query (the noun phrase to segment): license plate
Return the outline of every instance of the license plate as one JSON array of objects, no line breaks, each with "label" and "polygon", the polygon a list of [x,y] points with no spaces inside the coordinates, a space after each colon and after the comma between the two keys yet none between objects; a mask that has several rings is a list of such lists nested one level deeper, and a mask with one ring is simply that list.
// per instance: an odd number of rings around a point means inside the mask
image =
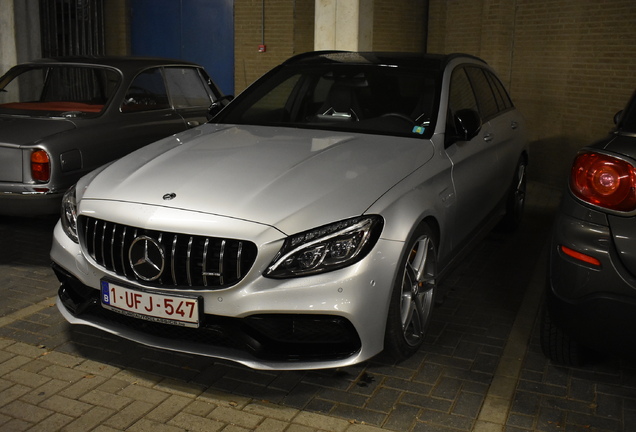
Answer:
[{"label": "license plate", "polygon": [[130,289],[104,281],[101,281],[101,303],[104,308],[135,318],[156,322],[187,327],[199,327],[199,298],[159,294]]}]

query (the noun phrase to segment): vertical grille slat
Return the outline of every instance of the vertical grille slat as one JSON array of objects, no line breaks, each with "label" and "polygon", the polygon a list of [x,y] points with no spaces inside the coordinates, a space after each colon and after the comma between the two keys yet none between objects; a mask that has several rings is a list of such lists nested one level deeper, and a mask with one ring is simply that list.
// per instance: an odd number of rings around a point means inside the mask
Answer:
[{"label": "vertical grille slat", "polygon": [[105,267],[108,268],[108,266],[106,262],[105,240],[106,232],[106,223],[104,220],[101,225],[100,251],[101,257],[101,258],[104,263]]},{"label": "vertical grille slat", "polygon": [[209,239],[206,239],[204,244],[202,262],[202,267],[203,285],[206,286],[208,285],[207,279],[208,275],[207,268],[207,259],[209,243]]},{"label": "vertical grille slat", "polygon": [[188,285],[192,286],[191,271],[191,263],[192,249],[193,237],[190,237],[188,244],[186,263],[186,269],[187,281]]},{"label": "vertical grille slat", "polygon": [[242,250],[243,242],[238,242],[237,252],[236,257],[236,275],[237,279],[242,279],[241,264]]},{"label": "vertical grille slat", "polygon": [[[95,228],[92,232],[91,241],[91,247],[92,245],[91,252],[91,256],[95,259],[97,259],[96,252],[96,239],[97,231]],[[93,227],[96,228],[96,222],[93,222]]]},{"label": "vertical grille slat", "polygon": [[174,287],[178,285],[177,279],[176,268],[176,259],[175,259],[177,244],[178,236],[175,234],[173,238],[172,245],[170,260],[171,264],[171,274]]},{"label": "vertical grille slat", "polygon": [[219,283],[222,287],[224,284],[224,260],[225,252],[226,240],[222,240],[220,249],[219,254],[219,265],[218,269],[219,279]]},{"label": "vertical grille slat", "polygon": [[116,258],[114,252],[115,237],[116,231],[116,225],[113,224],[111,232],[110,247],[110,261],[114,270],[116,270]]},{"label": "vertical grille slat", "polygon": [[122,234],[122,239],[120,245],[120,254],[122,270],[122,274],[126,277],[128,277],[127,268],[125,258],[125,254],[124,249],[127,230],[127,227],[123,227]]},{"label": "vertical grille slat", "polygon": [[[90,217],[82,216],[78,219],[81,244],[86,253],[101,267],[123,278],[150,286],[195,289],[217,289],[231,286],[239,282],[253,265],[257,254],[257,248],[253,243],[239,240],[155,231],[98,220]],[[161,250],[163,261],[163,272],[154,280],[148,281],[137,276],[129,260],[129,251],[135,239],[142,236],[152,239]]]}]

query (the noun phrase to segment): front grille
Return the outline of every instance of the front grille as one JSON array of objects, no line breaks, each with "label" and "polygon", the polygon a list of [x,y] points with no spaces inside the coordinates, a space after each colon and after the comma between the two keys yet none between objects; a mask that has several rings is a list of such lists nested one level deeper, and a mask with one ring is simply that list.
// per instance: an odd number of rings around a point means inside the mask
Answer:
[{"label": "front grille", "polygon": [[[198,289],[217,289],[229,287],[237,283],[243,278],[253,265],[257,254],[256,244],[246,241],[157,231],[123,225],[83,216],[78,219],[78,231],[80,235],[80,241],[86,253],[102,267],[126,279],[154,287],[184,287]],[[156,271],[152,269],[152,277],[147,277],[137,268],[133,269],[129,255],[133,242],[141,237],[161,246],[161,257],[155,256],[152,265],[157,267]]]}]

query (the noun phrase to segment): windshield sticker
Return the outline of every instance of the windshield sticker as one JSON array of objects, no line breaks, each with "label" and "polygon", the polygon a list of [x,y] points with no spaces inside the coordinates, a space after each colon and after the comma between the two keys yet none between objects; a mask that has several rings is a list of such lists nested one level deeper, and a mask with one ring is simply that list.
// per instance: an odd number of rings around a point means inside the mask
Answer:
[{"label": "windshield sticker", "polygon": [[411,131],[414,133],[422,135],[425,132],[426,128],[422,126],[414,126],[413,130]]}]

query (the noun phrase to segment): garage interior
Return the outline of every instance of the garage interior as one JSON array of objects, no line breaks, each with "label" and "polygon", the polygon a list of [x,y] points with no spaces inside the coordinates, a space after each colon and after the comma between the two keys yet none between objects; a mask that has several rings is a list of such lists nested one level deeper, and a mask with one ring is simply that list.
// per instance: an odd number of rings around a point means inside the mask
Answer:
[{"label": "garage interior", "polygon": [[[225,85],[224,92],[238,93],[266,71],[293,55],[316,49],[336,49],[443,53],[464,52],[481,57],[496,69],[508,87],[514,101],[527,120],[531,143],[530,178],[548,185],[561,187],[576,150],[607,133],[613,126],[613,117],[625,104],[635,88],[636,36],[636,2],[628,0],[419,0],[222,0],[232,16],[233,22],[223,27],[234,34],[223,43],[234,45],[226,65],[234,86]],[[209,2],[202,0],[108,0],[74,1],[0,0],[3,12],[0,22],[0,72],[4,74],[13,64],[47,55],[75,54],[154,55],[163,53],[161,28],[144,36],[146,43],[133,46],[132,41],[140,39],[131,23],[135,13],[153,17],[163,6],[178,11],[177,16],[192,14],[216,27],[222,16],[208,11]],[[47,50],[42,44],[41,32],[33,29],[44,29],[44,16],[58,21],[52,37],[67,43]],[[182,48],[187,61],[195,55]],[[203,64],[208,70],[217,67]]]},{"label": "garage interior", "polygon": [[[32,421],[46,418],[51,431],[65,416],[74,418],[67,430],[169,430],[178,420],[196,430],[195,419],[205,417],[207,430],[260,430],[374,432],[378,430],[441,431],[628,431],[636,428],[636,373],[632,362],[614,360],[584,369],[561,369],[551,366],[539,351],[536,335],[503,363],[508,334],[520,329],[526,339],[531,334],[536,313],[528,304],[538,304],[544,275],[543,246],[572,158],[579,148],[605,135],[613,126],[613,118],[636,89],[636,2],[630,0],[63,0],[0,0],[0,76],[16,63],[47,55],[162,55],[161,33],[147,33],[138,45],[134,6],[149,9],[160,3],[190,13],[212,1],[231,5],[231,64],[231,92],[237,94],[263,73],[291,56],[316,49],[339,49],[443,53],[466,52],[483,58],[498,71],[528,123],[531,142],[530,222],[519,235],[505,239],[493,234],[448,281],[461,295],[452,296],[438,315],[435,338],[471,339],[474,345],[457,343],[468,352],[484,335],[470,332],[490,318],[489,338],[502,342],[491,353],[480,353],[469,363],[470,352],[451,357],[445,345],[395,369],[382,364],[314,374],[257,372],[183,355],[159,353],[127,344],[92,331],[74,331],[73,336],[84,351],[62,339],[58,315],[48,297],[55,284],[46,247],[54,221],[0,220],[0,238],[9,246],[0,251],[0,285],[34,296],[21,312],[9,313],[0,305],[0,430],[29,430],[24,410]],[[510,370],[498,371],[515,362],[520,381],[507,382]],[[77,31],[75,37],[63,38],[64,25]],[[80,29],[91,35],[91,43],[76,45],[75,40],[88,38]],[[317,388],[321,389],[312,400],[302,398]],[[62,390],[61,377],[73,383]],[[80,403],[95,406],[80,413]],[[58,413],[45,417],[44,407]],[[340,21],[347,36],[337,33]],[[402,411],[390,406],[399,399]],[[45,40],[58,42],[57,47],[44,44]],[[48,351],[55,341],[61,349]],[[466,316],[466,322],[457,322],[456,316]],[[363,399],[365,410],[355,407]],[[58,31],[51,23],[64,24]],[[70,355],[79,352],[81,361]],[[52,379],[40,387],[45,377]]]}]

